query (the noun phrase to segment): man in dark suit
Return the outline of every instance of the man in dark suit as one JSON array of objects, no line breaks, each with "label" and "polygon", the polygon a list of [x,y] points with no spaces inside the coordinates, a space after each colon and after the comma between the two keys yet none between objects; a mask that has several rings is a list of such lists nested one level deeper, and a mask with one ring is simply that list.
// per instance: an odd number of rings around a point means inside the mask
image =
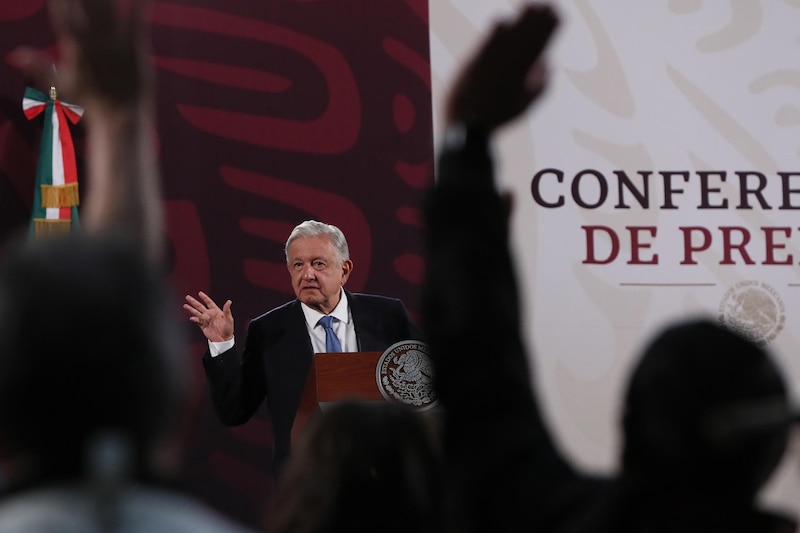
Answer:
[{"label": "man in dark suit", "polygon": [[[335,226],[312,220],[303,222],[294,228],[286,243],[286,260],[296,298],[250,321],[242,354],[234,348],[234,323],[229,299],[220,309],[206,293],[199,292],[197,298],[187,295],[184,307],[190,314],[189,319],[200,327],[210,344],[203,360],[216,412],[221,421],[229,426],[246,423],[266,398],[274,433],[272,475],[277,477],[290,452],[292,427],[314,352],[339,352],[383,351],[398,341],[422,338],[401,300],[374,295],[350,293],[344,286],[353,268],[346,239],[340,229]],[[332,332],[327,332],[320,320],[330,316]]]}]

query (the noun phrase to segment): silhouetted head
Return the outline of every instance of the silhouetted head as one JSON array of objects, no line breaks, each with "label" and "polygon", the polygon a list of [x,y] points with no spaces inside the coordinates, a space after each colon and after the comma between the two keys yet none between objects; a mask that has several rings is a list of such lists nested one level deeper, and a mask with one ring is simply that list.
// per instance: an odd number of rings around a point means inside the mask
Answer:
[{"label": "silhouetted head", "polygon": [[708,320],[698,319],[670,325],[657,335],[646,348],[631,378],[624,406],[624,430],[623,475],[666,491],[690,487],[694,490],[713,493],[722,497],[751,500],[779,463],[787,444],[789,407],[785,383],[776,364],[765,350],[734,332]]},{"label": "silhouetted head", "polygon": [[175,317],[168,304],[168,292],[159,273],[154,272],[136,251],[109,240],[69,237],[22,243],[9,250],[0,267],[0,392],[0,450],[15,461],[23,461],[31,470],[28,475],[39,478],[73,478],[83,475],[86,450],[97,433],[112,431],[125,435],[133,449],[140,472],[148,468],[148,462],[177,419],[186,391],[186,371],[180,367],[182,345]]},{"label": "silhouetted head", "polygon": [[336,403],[327,408],[304,429],[279,480],[279,486],[271,501],[270,532],[317,533],[347,531],[352,533],[377,531],[388,532],[433,532],[441,530],[440,513],[443,486],[439,452],[430,427],[421,413],[395,403],[349,400]]}]

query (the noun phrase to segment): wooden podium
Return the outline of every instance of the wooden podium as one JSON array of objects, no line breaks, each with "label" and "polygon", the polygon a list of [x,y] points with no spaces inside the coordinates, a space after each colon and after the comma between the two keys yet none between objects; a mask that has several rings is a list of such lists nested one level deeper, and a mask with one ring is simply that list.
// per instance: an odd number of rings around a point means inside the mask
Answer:
[{"label": "wooden podium", "polygon": [[313,359],[292,428],[291,437],[294,442],[311,417],[328,403],[348,398],[355,398],[367,400],[386,401],[378,387],[376,375],[376,367],[382,352],[351,352],[349,353],[316,353]]}]

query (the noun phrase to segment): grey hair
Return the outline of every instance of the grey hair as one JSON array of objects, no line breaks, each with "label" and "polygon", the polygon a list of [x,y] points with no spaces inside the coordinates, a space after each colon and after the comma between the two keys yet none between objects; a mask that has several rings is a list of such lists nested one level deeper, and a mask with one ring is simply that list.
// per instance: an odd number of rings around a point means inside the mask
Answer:
[{"label": "grey hair", "polygon": [[303,237],[323,237],[329,239],[335,249],[340,260],[345,261],[350,259],[349,248],[345,237],[342,231],[336,226],[313,220],[306,220],[295,227],[290,234],[285,245],[285,253],[287,264],[289,263],[289,248],[292,242],[297,239]]}]

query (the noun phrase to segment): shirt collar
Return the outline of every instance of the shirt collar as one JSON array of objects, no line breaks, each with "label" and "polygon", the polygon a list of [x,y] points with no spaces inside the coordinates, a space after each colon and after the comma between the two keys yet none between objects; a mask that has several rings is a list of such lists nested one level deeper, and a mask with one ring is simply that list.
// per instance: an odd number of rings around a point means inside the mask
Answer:
[{"label": "shirt collar", "polygon": [[[332,316],[341,322],[348,323],[349,319],[349,303],[347,299],[346,292],[340,287],[340,296],[338,304],[330,314]],[[311,308],[304,303],[301,302],[301,308],[303,311],[307,324],[312,328],[316,326],[320,318],[325,315]]]}]

